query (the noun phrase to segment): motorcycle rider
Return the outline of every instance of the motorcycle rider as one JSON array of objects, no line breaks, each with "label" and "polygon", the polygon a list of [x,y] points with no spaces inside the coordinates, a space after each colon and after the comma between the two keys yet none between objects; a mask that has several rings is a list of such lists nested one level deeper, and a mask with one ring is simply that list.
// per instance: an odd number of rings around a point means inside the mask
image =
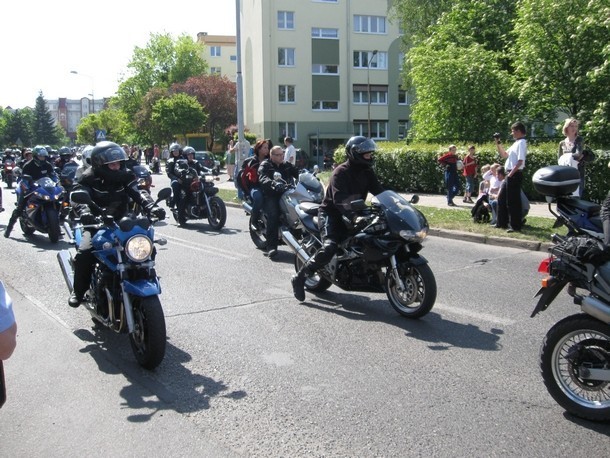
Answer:
[{"label": "motorcycle rider", "polygon": [[181,182],[179,174],[179,164],[182,159],[182,154],[181,146],[177,143],[172,143],[170,146],[170,158],[166,162],[166,172],[171,181],[170,185],[172,189],[172,199],[171,206],[178,205],[179,203],[181,194],[180,189]]},{"label": "motorcycle rider", "polygon": [[[125,163],[127,156],[123,150],[118,144],[107,141],[103,141],[96,144],[91,153],[91,167],[84,172],[75,186],[74,190],[86,191],[97,205],[104,208],[108,214],[118,221],[128,213],[128,206],[130,198],[137,202],[149,215],[153,215],[161,220],[165,218],[165,212],[162,208],[154,206],[154,202],[148,193],[138,191],[136,178],[132,171],[126,169]],[[74,259],[74,288],[68,302],[71,307],[78,307],[89,287],[92,270],[95,260],[92,250],[92,230],[85,229],[76,255]],[[81,223],[86,226],[95,224],[98,220],[94,214],[96,210],[85,205],[74,205],[75,210],[80,217]]]},{"label": "motorcycle rider", "polygon": [[59,157],[55,162],[55,167],[58,167],[60,171],[64,169],[62,168],[68,163],[72,161],[73,154],[70,148],[66,146],[62,146],[58,151]]},{"label": "motorcycle rider", "polygon": [[29,194],[28,192],[32,183],[44,177],[49,177],[56,182],[59,180],[55,173],[53,166],[47,161],[49,154],[44,146],[37,145],[32,152],[34,158],[29,161],[23,166],[22,177],[20,184],[21,189],[19,195],[17,207],[13,212],[4,233],[4,237],[8,238],[17,220],[24,210]]},{"label": "motorcycle rider", "polygon": [[[259,181],[264,197],[263,209],[267,217],[266,238],[267,244],[267,251],[266,255],[270,258],[276,257],[277,253],[279,221],[280,214],[279,201],[282,194],[299,178],[299,172],[297,168],[289,162],[284,162],[284,152],[280,146],[274,146],[271,149],[269,158],[264,160],[260,165],[258,169],[258,173]],[[282,180],[276,180],[274,177],[275,173],[280,173]]]},{"label": "motorcycle rider", "polygon": [[[175,171],[178,175],[180,180],[180,170],[185,170],[189,168],[196,169],[198,176],[205,171],[205,167],[200,164],[195,158],[195,150],[192,146],[188,146],[183,149],[182,153],[186,157],[186,161],[183,160],[182,164],[179,164]],[[180,198],[177,205],[178,213],[178,221],[180,225],[186,224],[186,219],[184,215],[185,209],[187,201]],[[188,186],[191,184],[185,183],[179,183]],[[181,196],[180,190],[178,193]]]},{"label": "motorcycle rider", "polygon": [[93,150],[94,146],[92,145],[88,145],[83,148],[82,153],[81,160],[82,158],[82,163],[77,169],[75,175],[75,181],[77,181],[87,169],[91,167],[91,154]]},{"label": "motorcycle rider", "polygon": [[16,166],[22,170],[24,165],[31,160],[32,160],[33,156],[32,149],[28,148],[23,151],[22,156],[21,158],[17,160]]},{"label": "motorcycle rider", "polygon": [[[269,158],[269,151],[273,146],[268,139],[257,141],[253,149],[253,156],[247,158],[242,164],[241,173],[251,173],[251,176],[245,177],[249,190],[243,190],[248,193],[252,201],[251,220],[251,229],[257,231],[259,228],[258,223],[263,206],[264,198],[258,179],[258,169],[263,161]],[[238,185],[243,187],[243,183],[238,183]]]},{"label": "motorcycle rider", "polygon": [[318,215],[320,234],[322,238],[322,246],[299,271],[291,279],[294,296],[298,301],[305,301],[305,279],[327,264],[337,252],[339,244],[349,235],[350,229],[357,227],[360,222],[358,215],[351,210],[351,202],[360,199],[366,199],[368,193],[376,195],[384,191],[372,167],[376,145],[372,139],[361,136],[354,136],[349,139],[345,147],[348,160],[336,167],[333,172],[326,190],[324,199],[319,209]]}]

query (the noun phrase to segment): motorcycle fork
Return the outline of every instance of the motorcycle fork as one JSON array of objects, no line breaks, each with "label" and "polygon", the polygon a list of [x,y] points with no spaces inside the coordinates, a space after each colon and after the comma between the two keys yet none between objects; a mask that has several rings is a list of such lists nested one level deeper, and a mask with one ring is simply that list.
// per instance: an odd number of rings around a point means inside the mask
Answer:
[{"label": "motorcycle fork", "polygon": [[390,256],[390,267],[391,271],[390,273],[394,279],[395,282],[397,286],[397,289],[401,292],[405,290],[405,286],[398,271],[398,266],[395,255]]},{"label": "motorcycle fork", "polygon": [[[123,282],[125,275],[125,266],[122,259],[121,252],[117,249],[117,259],[118,257],[117,269],[119,274],[119,278],[121,282],[121,287],[123,303],[123,307],[122,310],[124,311],[127,329],[130,334],[134,332],[135,326],[132,304],[128,294],[125,290]],[[123,317],[121,317],[121,321],[123,321]]]}]

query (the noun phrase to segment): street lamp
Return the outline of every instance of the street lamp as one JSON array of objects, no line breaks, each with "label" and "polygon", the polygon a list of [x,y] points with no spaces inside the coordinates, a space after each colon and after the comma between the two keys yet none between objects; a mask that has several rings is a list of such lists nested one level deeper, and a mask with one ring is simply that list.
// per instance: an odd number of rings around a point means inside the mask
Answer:
[{"label": "street lamp", "polygon": [[371,138],[371,118],[370,114],[371,100],[370,77],[370,64],[377,54],[379,50],[373,50],[372,54],[367,63],[367,84],[368,96],[367,113],[368,133],[368,137]]},{"label": "street lamp", "polygon": [[70,71],[71,75],[72,74],[83,76],[89,78],[90,78],[91,82],[91,95],[90,93],[92,100],[92,106],[91,113],[95,113],[95,109],[94,88],[94,80],[93,76],[81,73],[75,70]]}]

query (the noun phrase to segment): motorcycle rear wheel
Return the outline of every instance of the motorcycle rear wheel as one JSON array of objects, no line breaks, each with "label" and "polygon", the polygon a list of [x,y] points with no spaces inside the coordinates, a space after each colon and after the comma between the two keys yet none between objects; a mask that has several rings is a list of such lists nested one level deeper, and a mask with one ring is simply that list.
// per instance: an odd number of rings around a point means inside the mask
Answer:
[{"label": "motorcycle rear wheel", "polygon": [[129,335],[131,346],[136,359],[140,365],[146,369],[151,370],[157,367],[163,360],[166,348],[166,326],[163,311],[159,297],[157,295],[146,297],[131,297],[135,326],[134,332]]},{"label": "motorcycle rear wheel", "polygon": [[53,208],[48,208],[46,212],[47,224],[47,228],[49,239],[52,243],[57,243],[60,237],[61,233],[59,221],[59,216],[57,211]]},{"label": "motorcycle rear wheel", "polygon": [[209,200],[208,222],[211,228],[215,230],[219,230],[225,225],[227,216],[226,207],[224,201],[216,196],[212,196]]},{"label": "motorcycle rear wheel", "polygon": [[408,264],[402,264],[397,267],[401,278],[405,286],[405,291],[399,291],[393,276],[390,271],[386,276],[386,293],[391,306],[401,315],[410,318],[419,318],[429,313],[435,303],[437,292],[437,287],[434,275],[428,264],[423,264],[415,266]]},{"label": "motorcycle rear wheel", "polygon": [[554,325],[545,336],[540,352],[540,368],[544,383],[549,393],[557,403],[567,411],[578,417],[595,421],[610,421],[610,382],[583,378],[579,369],[610,369],[610,326],[585,314],[576,314],[565,318]]},{"label": "motorcycle rear wheel", "polygon": [[249,223],[249,231],[251,239],[257,248],[263,250],[267,247],[266,235],[266,222],[262,218],[258,220],[257,224],[258,230],[253,229],[253,221],[251,216]]}]

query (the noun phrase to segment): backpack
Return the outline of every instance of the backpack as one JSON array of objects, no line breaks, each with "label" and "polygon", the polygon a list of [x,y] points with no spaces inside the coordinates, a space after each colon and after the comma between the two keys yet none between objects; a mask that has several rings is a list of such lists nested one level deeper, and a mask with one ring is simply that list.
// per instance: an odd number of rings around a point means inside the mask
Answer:
[{"label": "backpack", "polygon": [[245,160],[237,176],[237,182],[245,193],[249,194],[250,190],[258,184],[258,167],[260,163],[252,157]]}]

